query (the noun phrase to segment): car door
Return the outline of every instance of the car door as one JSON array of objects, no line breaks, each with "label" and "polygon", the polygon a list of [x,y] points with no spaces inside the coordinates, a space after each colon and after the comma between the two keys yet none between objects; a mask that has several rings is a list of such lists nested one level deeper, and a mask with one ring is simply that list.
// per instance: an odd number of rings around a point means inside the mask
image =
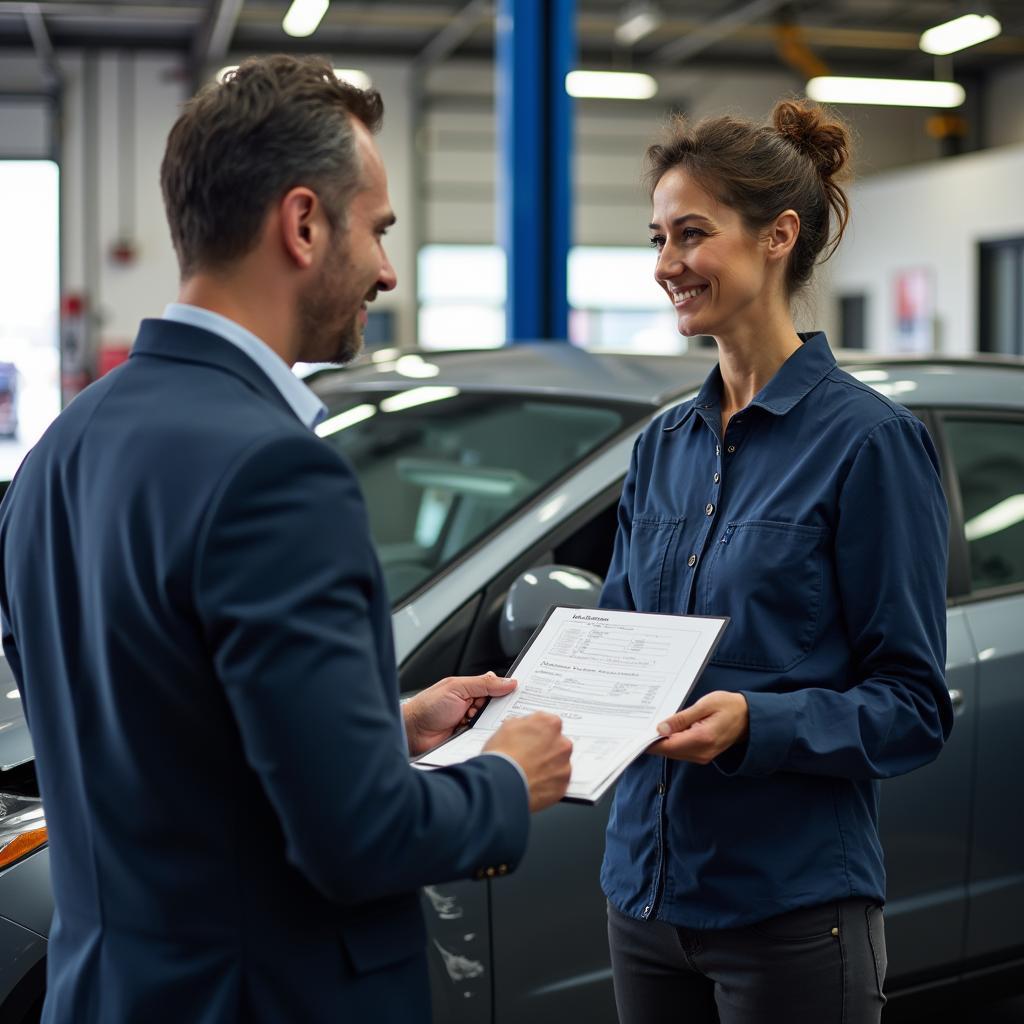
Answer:
[{"label": "car door", "polygon": [[956,541],[960,528],[953,473],[935,420],[926,412],[919,412],[940,450],[943,466],[943,482],[951,510],[951,555],[948,588],[946,680],[953,701],[955,716],[953,732],[936,761],[907,775],[886,780],[881,784],[880,829],[887,873],[886,934],[889,957],[887,988],[892,991],[947,971],[961,960],[967,909],[967,887],[973,760],[978,709],[977,658],[964,611],[956,602],[967,590],[966,574]]},{"label": "car door", "polygon": [[979,965],[999,959],[1024,946],[1024,790],[1020,755],[1024,726],[1024,414],[951,412],[944,417],[944,432],[955,469],[963,515],[962,544],[966,547],[971,591],[961,610],[978,652],[977,754],[974,781],[974,806],[968,886],[969,900],[965,953],[967,960]]},{"label": "car door", "polygon": [[[595,807],[562,803],[532,818],[529,848],[515,873],[489,883],[494,994],[494,1024],[562,1024],[569,1020],[600,1024],[617,1024],[607,947],[605,899],[598,884],[605,830],[612,799],[611,791]],[[509,661],[500,648],[498,622],[509,587],[519,574],[542,564],[565,564],[604,575],[611,557],[621,479],[617,479],[544,538],[515,555],[487,587],[459,669],[470,674],[490,668],[504,671]]]}]

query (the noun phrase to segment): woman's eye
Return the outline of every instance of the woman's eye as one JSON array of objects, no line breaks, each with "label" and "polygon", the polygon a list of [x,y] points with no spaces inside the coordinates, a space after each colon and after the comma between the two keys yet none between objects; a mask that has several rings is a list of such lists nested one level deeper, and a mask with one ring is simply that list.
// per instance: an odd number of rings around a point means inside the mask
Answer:
[{"label": "woman's eye", "polygon": [[700,229],[694,228],[685,228],[682,233],[683,240],[692,241],[700,237],[703,233]]},{"label": "woman's eye", "polygon": [[648,240],[651,247],[658,250],[662,249],[665,243],[665,237],[660,235],[653,236]]}]

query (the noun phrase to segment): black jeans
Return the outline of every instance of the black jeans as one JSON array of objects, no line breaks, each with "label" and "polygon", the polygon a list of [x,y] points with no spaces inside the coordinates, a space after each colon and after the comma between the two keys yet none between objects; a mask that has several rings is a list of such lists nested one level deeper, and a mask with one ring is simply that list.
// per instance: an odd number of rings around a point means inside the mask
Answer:
[{"label": "black jeans", "polygon": [[887,963],[882,908],[865,900],[855,899],[789,912],[743,928],[697,931],[660,922],[634,920],[608,904],[609,936],[616,1002],[621,1024],[878,1024],[885,1001],[882,991]]}]

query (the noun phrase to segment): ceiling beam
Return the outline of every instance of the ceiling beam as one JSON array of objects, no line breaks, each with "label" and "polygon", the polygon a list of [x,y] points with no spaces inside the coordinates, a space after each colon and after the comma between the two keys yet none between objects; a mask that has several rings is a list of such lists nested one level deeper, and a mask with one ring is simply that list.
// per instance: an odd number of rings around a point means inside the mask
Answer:
[{"label": "ceiling beam", "polygon": [[682,37],[656,50],[651,58],[659,62],[677,64],[682,63],[755,20],[773,14],[789,0],[750,0],[750,1],[699,27]]},{"label": "ceiling beam", "polygon": [[430,67],[445,60],[471,35],[483,20],[493,18],[494,6],[492,0],[470,0],[424,47],[414,60],[414,70],[420,73],[427,71]]},{"label": "ceiling beam", "polygon": [[205,17],[194,35],[189,59],[194,89],[198,87],[206,77],[209,67],[215,63],[222,64],[228,53],[244,0],[210,0]]},{"label": "ceiling beam", "polygon": [[48,86],[55,89],[60,87],[62,76],[56,54],[43,17],[37,3],[24,3],[22,7],[27,29],[31,38],[34,49],[39,60],[44,78]]}]

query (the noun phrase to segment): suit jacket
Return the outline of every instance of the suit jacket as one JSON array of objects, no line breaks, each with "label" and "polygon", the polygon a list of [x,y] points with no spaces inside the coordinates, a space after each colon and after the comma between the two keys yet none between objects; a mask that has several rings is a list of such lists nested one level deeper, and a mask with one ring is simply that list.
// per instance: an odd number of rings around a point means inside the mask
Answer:
[{"label": "suit jacket", "polygon": [[169,321],[145,320],[129,361],[85,391],[58,418],[21,466],[0,513],[0,600],[5,648],[23,696],[48,821],[55,902],[44,1021],[54,1024],[419,1021],[429,1019],[424,929],[416,887],[473,875],[489,864],[514,865],[526,846],[527,796],[515,766],[492,756],[432,774],[410,769],[400,717],[388,602],[357,482],[347,464],[299,421],[261,370],[243,352],[213,333]]}]

